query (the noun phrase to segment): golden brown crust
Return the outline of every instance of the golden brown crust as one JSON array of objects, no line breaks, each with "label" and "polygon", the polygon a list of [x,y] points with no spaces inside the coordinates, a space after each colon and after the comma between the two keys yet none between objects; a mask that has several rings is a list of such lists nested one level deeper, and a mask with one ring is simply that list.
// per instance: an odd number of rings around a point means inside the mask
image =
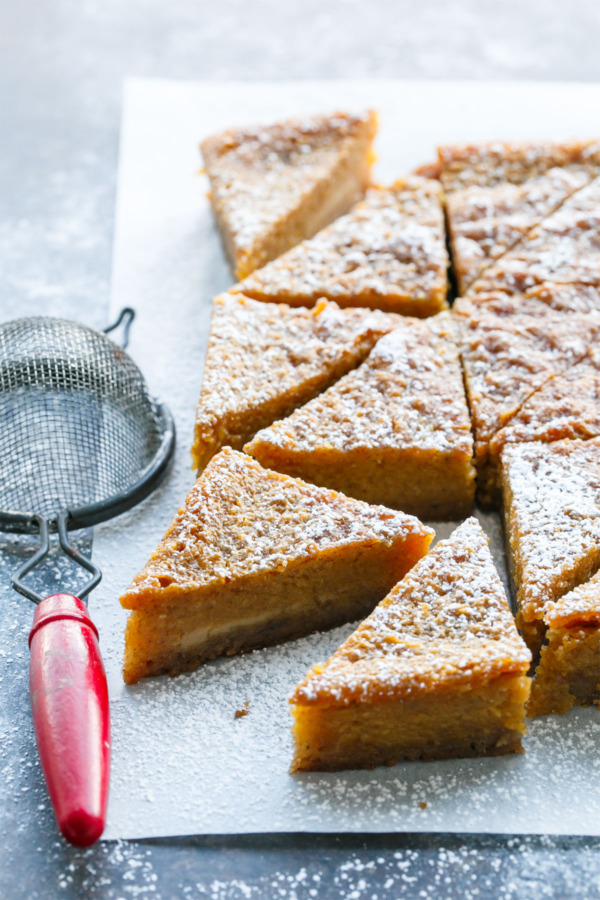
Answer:
[{"label": "golden brown crust", "polygon": [[271,571],[288,564],[291,558],[309,558],[329,547],[358,540],[391,540],[393,535],[433,534],[414,518],[380,507],[373,507],[329,490],[316,487],[263,468],[248,456],[225,448],[211,462],[201,477],[195,483],[165,536],[145,567],[120,599],[124,608],[135,609],[158,602],[167,606],[172,602],[177,603],[183,589],[208,588],[253,574]]},{"label": "golden brown crust", "polygon": [[260,300],[310,306],[321,296],[334,300],[341,306],[367,307],[424,317],[446,308],[448,258],[445,244],[444,221],[439,182],[414,176],[386,188],[372,188],[364,201],[311,239],[302,243],[231,289]]},{"label": "golden brown crust", "polygon": [[229,130],[205,139],[201,145],[206,171],[211,183],[211,200],[226,249],[237,278],[241,278],[314,233],[347,210],[360,199],[370,180],[371,144],[377,125],[375,112],[370,111],[359,116],[337,111],[329,115],[292,119],[269,126]]}]

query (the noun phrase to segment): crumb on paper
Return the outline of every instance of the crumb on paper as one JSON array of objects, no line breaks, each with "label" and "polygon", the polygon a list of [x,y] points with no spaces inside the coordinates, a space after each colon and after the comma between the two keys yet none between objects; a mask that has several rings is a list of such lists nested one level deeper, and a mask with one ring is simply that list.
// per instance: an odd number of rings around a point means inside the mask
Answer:
[{"label": "crumb on paper", "polygon": [[240,708],[236,709],[235,714],[235,718],[238,719],[248,715],[249,709],[249,701],[246,701]]}]

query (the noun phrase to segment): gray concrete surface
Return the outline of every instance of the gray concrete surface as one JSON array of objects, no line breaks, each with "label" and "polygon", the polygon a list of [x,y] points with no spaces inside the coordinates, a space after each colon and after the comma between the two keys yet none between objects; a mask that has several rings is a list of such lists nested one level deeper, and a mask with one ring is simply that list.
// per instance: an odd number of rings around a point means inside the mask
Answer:
[{"label": "gray concrete surface", "polygon": [[[0,108],[0,319],[35,313],[65,315],[99,326],[105,323],[108,302],[122,79],[129,75],[193,79],[240,79],[339,78],[364,75],[412,78],[525,79],[600,81],[600,3],[596,0],[496,0],[329,1],[147,0],[3,0],[1,7]],[[26,688],[27,648],[31,607],[9,589],[9,575],[28,548],[23,542],[0,538],[0,898],[216,898],[406,898],[600,898],[599,842],[586,839],[471,837],[467,836],[269,837],[104,844],[80,853],[58,840],[34,752]]]}]

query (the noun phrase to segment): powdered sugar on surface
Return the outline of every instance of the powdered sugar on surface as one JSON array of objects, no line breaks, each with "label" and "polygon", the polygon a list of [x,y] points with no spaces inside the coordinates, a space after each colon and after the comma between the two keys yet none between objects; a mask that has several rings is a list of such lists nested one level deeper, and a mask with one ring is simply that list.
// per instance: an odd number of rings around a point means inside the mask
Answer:
[{"label": "powdered sugar on surface", "polygon": [[[406,764],[371,771],[290,775],[291,737],[287,697],[314,662],[326,660],[354,629],[354,624],[277,647],[210,663],[190,675],[145,680],[133,687],[125,687],[120,674],[125,616],[116,599],[159,542],[194,481],[189,456],[212,298],[232,283],[205,197],[206,184],[198,176],[197,144],[201,137],[238,122],[269,121],[291,113],[347,106],[350,102],[380,108],[382,125],[378,148],[381,163],[377,176],[388,182],[426,160],[439,140],[484,139],[522,127],[524,137],[590,133],[589,108],[566,103],[562,131],[556,134],[556,91],[547,100],[527,104],[527,114],[517,125],[513,100],[490,84],[489,104],[482,109],[474,92],[470,134],[448,101],[453,85],[411,86],[400,94],[397,82],[278,85],[201,85],[134,82],[128,91],[122,145],[112,303],[114,311],[127,304],[138,310],[130,348],[154,392],[169,403],[177,421],[179,442],[174,468],[165,484],[136,510],[94,530],[94,556],[105,577],[90,599],[108,672],[112,714],[113,770],[106,838],[199,834],[241,834],[245,832],[436,831],[512,833],[600,834],[600,720],[596,710],[572,710],[568,715],[531,721],[523,756]],[[359,852],[336,875],[340,886],[367,897]],[[499,518],[480,515],[502,578],[506,579]],[[399,885],[413,877],[408,853],[389,872]],[[271,884],[239,884],[238,896],[269,896]],[[448,855],[446,871],[466,871],[467,858],[453,862]],[[226,896],[216,881],[206,888],[208,897]],[[437,527],[438,537],[449,536],[453,523]],[[290,898],[302,890],[282,883]],[[132,863],[147,866],[142,850]],[[248,701],[248,715],[234,715]]]}]

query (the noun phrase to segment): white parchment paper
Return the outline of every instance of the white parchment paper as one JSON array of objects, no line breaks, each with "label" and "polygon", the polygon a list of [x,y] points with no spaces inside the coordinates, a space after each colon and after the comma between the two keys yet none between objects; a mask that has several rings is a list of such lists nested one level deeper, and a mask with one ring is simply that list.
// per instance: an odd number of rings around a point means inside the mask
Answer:
[{"label": "white parchment paper", "polygon": [[[569,715],[544,717],[530,722],[525,756],[404,764],[367,772],[288,774],[291,743],[287,696],[312,663],[325,659],[353,629],[352,625],[269,649],[204,665],[191,675],[150,679],[126,688],[120,674],[125,616],[116,599],[159,541],[193,481],[189,452],[208,330],[211,298],[232,282],[210,213],[197,145],[200,139],[219,128],[323,110],[372,106],[380,110],[377,177],[386,182],[433,158],[438,143],[473,140],[586,137],[598,130],[599,85],[378,81],[220,84],[134,80],[127,83],[123,119],[112,290],[112,313],[129,304],[138,310],[129,350],[144,371],[153,392],[170,405],[179,429],[175,465],[166,483],[137,510],[95,530],[94,555],[105,576],[91,600],[108,672],[112,714],[113,770],[106,838],[282,831],[453,831],[468,832],[600,834],[600,717],[596,710],[573,710]],[[506,577],[498,517],[480,516],[491,538],[496,563]],[[248,702],[248,716],[235,719],[235,711]],[[452,525],[440,526],[439,537],[449,535]]]}]

